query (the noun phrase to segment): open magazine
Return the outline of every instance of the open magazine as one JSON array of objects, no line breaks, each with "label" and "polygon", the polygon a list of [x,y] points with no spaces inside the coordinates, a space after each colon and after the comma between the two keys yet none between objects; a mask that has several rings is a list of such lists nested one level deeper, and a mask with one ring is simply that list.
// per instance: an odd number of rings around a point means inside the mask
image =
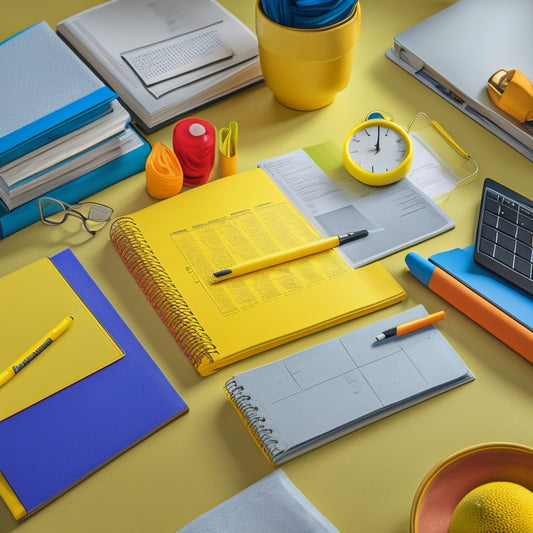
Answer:
[{"label": "open magazine", "polygon": [[239,20],[214,0],[182,0],[178,2],[170,0],[112,0],[68,18],[58,24],[57,31],[118,94],[132,115],[133,121],[144,131],[148,133],[197,108],[261,81],[262,77],[255,34]]}]

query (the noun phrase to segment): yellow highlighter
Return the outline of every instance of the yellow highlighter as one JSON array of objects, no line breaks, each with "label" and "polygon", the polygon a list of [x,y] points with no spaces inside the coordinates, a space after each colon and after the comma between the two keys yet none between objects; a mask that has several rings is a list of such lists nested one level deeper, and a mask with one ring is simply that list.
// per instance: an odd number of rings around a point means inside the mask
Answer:
[{"label": "yellow highlighter", "polygon": [[69,328],[73,321],[73,316],[68,316],[58,324],[41,339],[37,342],[0,374],[0,387],[4,385],[18,373],[21,371],[43,351],[49,346]]},{"label": "yellow highlighter", "polygon": [[359,230],[311,242],[297,247],[271,254],[244,262],[223,270],[218,271],[213,274],[216,280],[223,280],[246,274],[301,258],[334,248],[338,246],[368,236],[368,230]]}]

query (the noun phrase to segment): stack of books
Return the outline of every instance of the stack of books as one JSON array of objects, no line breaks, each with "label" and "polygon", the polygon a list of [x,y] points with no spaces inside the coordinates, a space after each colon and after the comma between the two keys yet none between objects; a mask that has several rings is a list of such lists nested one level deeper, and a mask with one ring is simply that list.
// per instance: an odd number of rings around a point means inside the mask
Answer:
[{"label": "stack of books", "polygon": [[2,73],[2,83],[0,87],[0,111],[3,119],[0,125],[0,239],[40,219],[37,199],[45,194],[72,204],[115,182],[142,170],[150,147],[130,126],[130,115],[118,101],[116,93],[104,84],[55,33],[43,20],[0,43],[0,66]]}]

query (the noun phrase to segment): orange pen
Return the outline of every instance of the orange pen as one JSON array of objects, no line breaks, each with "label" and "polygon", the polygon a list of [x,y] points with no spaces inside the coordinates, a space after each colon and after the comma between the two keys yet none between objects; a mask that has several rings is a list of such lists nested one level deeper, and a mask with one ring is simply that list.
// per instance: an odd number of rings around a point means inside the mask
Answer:
[{"label": "orange pen", "polygon": [[395,336],[403,335],[422,328],[445,318],[445,311],[439,311],[424,317],[408,322],[387,330],[376,336],[376,340],[378,341]]}]

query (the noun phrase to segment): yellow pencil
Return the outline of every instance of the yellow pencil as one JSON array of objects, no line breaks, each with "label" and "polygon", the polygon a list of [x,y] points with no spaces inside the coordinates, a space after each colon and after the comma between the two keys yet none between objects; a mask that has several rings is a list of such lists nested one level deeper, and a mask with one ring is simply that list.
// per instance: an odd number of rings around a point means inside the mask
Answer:
[{"label": "yellow pencil", "polygon": [[350,232],[320,240],[314,241],[304,245],[275,253],[241,263],[226,269],[218,271],[213,274],[217,280],[224,280],[291,261],[331,249],[338,246],[368,236],[368,230],[358,230],[360,231]]},{"label": "yellow pencil", "polygon": [[41,339],[37,342],[0,374],[0,387],[4,385],[32,361],[55,340],[60,336],[69,328],[73,321],[73,316],[68,316],[58,324]]}]

